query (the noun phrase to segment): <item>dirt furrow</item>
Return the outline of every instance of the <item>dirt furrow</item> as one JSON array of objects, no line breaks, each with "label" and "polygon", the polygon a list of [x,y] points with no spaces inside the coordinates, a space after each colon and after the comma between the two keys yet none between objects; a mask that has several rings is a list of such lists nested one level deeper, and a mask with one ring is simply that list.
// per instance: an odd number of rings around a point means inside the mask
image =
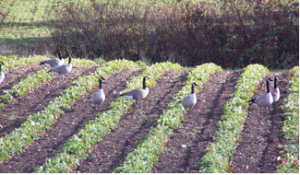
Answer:
[{"label": "dirt furrow", "polygon": [[27,66],[21,67],[9,72],[5,72],[5,76],[6,76],[4,81],[1,85],[0,88],[0,96],[4,94],[4,90],[8,90],[9,89],[15,84],[23,80],[28,76],[33,75],[35,72],[43,69],[43,67],[38,65],[33,65],[35,66]]},{"label": "dirt furrow", "polygon": [[[286,144],[288,141],[281,136],[280,133],[282,126],[281,122],[283,121],[281,116],[283,112],[280,106],[283,99],[287,97],[286,87],[288,83],[289,72],[279,74],[275,73],[269,73],[261,83],[261,85],[256,92],[257,96],[266,92],[266,79],[270,78],[274,79],[275,75],[279,75],[281,79],[278,83],[278,87],[280,88],[281,94],[279,101],[272,105],[272,109],[267,114],[265,108],[262,108],[262,113],[261,115],[259,107],[253,105],[249,107],[248,112],[248,116],[246,120],[244,125],[245,125],[241,135],[242,137],[242,141],[237,148],[234,154],[231,158],[231,162],[234,168],[233,172],[238,173],[274,173],[276,170],[277,157],[279,152],[276,148],[279,144]],[[270,90],[273,91],[273,83],[270,83]]]},{"label": "dirt furrow", "polygon": [[98,143],[94,151],[87,160],[81,163],[81,167],[78,167],[77,172],[89,173],[91,172],[95,173],[99,172],[104,173],[110,173],[124,162],[127,154],[137,148],[137,144],[141,142],[148,135],[151,128],[156,126],[156,122],[157,120],[163,112],[167,104],[171,101],[173,97],[182,87],[187,78],[187,71],[168,71],[158,80],[155,86],[151,88],[148,96],[139,103],[139,107],[133,106],[127,114],[123,116],[118,127],[108,135],[104,137],[101,143]]},{"label": "dirt furrow", "polygon": [[118,92],[124,90],[126,86],[126,83],[130,81],[132,76],[136,76],[144,70],[133,71],[126,69],[104,78],[106,79],[103,83],[103,88],[106,95],[106,98],[104,102],[101,107],[96,110],[94,106],[89,101],[91,94],[98,91],[98,86],[94,88],[91,92],[87,94],[75,103],[73,107],[59,118],[50,131],[46,133],[43,137],[31,144],[25,152],[12,158],[11,160],[5,163],[0,166],[0,172],[7,172],[5,173],[13,172],[17,173],[18,172],[29,173],[34,171],[36,166],[43,165],[48,158],[53,157],[58,150],[64,147],[64,143],[70,139],[73,135],[78,133],[85,125],[90,120],[94,120],[97,113],[100,113],[108,109],[109,106],[117,97]]},{"label": "dirt furrow", "polygon": [[26,120],[29,115],[32,115],[44,109],[55,97],[60,96],[60,93],[65,89],[70,86],[72,82],[82,76],[86,76],[93,72],[97,68],[74,67],[71,73],[69,73],[64,76],[65,80],[63,81],[60,76],[54,77],[51,82],[42,84],[39,88],[29,93],[24,97],[20,98],[16,98],[13,102],[4,105],[5,109],[1,110],[0,119],[0,124],[4,127],[0,129],[0,138],[11,132],[15,129],[19,127]]},{"label": "dirt furrow", "polygon": [[235,84],[241,72],[238,71],[234,72],[221,72],[214,74],[210,80],[204,85],[202,90],[197,95],[198,103],[193,107],[192,111],[188,111],[182,124],[178,129],[174,130],[174,134],[166,145],[152,171],[154,173],[195,173],[200,171],[195,165],[205,155],[204,151],[209,143],[213,142],[213,137],[217,129],[216,125],[222,115],[223,107],[222,109],[223,104],[229,100],[229,95],[235,91]]}]

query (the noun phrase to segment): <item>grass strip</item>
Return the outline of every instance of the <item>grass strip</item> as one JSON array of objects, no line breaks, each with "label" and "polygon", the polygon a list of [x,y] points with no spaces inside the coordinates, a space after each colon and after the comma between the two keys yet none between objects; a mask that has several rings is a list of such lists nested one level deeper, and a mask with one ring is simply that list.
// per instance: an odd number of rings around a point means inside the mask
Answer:
[{"label": "grass strip", "polygon": [[114,71],[119,70],[124,68],[128,68],[135,69],[140,67],[133,62],[124,60],[120,60],[118,61],[113,61],[109,62],[102,67],[96,69],[96,71],[87,76],[80,77],[78,80],[72,82],[72,85],[65,89],[61,94],[61,96],[57,97],[52,101],[49,104],[44,110],[33,115],[28,117],[28,118],[25,122],[21,124],[21,127],[15,130],[9,134],[2,138],[0,138],[0,163],[6,160],[11,159],[13,155],[22,153],[34,140],[36,140],[47,132],[51,127],[64,112],[65,111],[69,110],[76,100],[80,99],[97,84],[98,80],[100,76],[106,76],[113,73]]},{"label": "grass strip", "polygon": [[[35,172],[38,173],[53,173],[70,172],[74,169],[80,164],[80,160],[85,160],[94,149],[97,143],[101,141],[102,138],[113,130],[119,123],[120,118],[129,110],[134,102],[135,101],[124,98],[118,98],[113,102],[111,103],[109,109],[101,114],[97,114],[95,120],[90,120],[80,132],[65,143],[65,147],[58,151],[55,157],[48,159],[44,165],[36,167]],[[141,87],[143,77],[147,75],[150,79],[146,81],[151,92],[151,87],[155,85],[156,81],[160,78],[163,73],[168,70],[179,70],[183,68],[178,64],[173,64],[169,62],[165,62],[163,63],[158,63],[146,68],[146,70],[136,77],[132,77],[132,81],[128,84],[125,90],[120,93],[130,90],[134,88]]]},{"label": "grass strip", "polygon": [[[12,86],[11,89],[5,90],[4,89],[5,94],[0,96],[0,98],[3,102],[8,103],[12,102],[13,101],[15,97],[21,97],[27,95],[31,90],[36,89],[38,88],[40,84],[50,81],[51,81],[54,76],[55,75],[47,73],[48,70],[44,69],[45,70],[37,71],[35,74],[28,76],[23,80]],[[81,67],[85,67],[96,66],[97,64],[96,62],[89,60],[81,59],[83,60],[77,59],[72,59],[72,65],[74,66]]]},{"label": "grass strip", "polygon": [[279,165],[277,165],[277,169],[276,173],[299,173],[299,116],[299,67],[297,66],[291,69],[291,75],[289,83],[287,87],[288,94],[288,98],[284,99],[282,107],[284,113],[283,116],[285,118],[284,123],[282,130],[284,133],[286,138],[292,141],[295,144],[285,145],[280,145],[276,148],[281,149],[280,154],[277,158]]},{"label": "grass strip", "polygon": [[223,106],[223,114],[221,117],[222,120],[217,123],[218,129],[214,136],[215,142],[209,145],[206,150],[206,155],[202,157],[201,161],[195,164],[200,168],[200,173],[223,173],[232,171],[232,167],[228,163],[230,156],[232,156],[237,146],[235,142],[239,141],[241,132],[243,129],[243,123],[247,117],[249,104],[248,102],[264,77],[269,70],[263,66],[258,64],[250,65],[243,69],[244,73],[240,76],[236,86],[236,91],[229,96],[231,97]]},{"label": "grass strip", "polygon": [[177,129],[184,118],[186,112],[180,104],[180,100],[186,96],[190,95],[191,83],[196,82],[198,86],[197,93],[210,78],[213,73],[217,72],[222,71],[222,68],[212,63],[207,63],[209,64],[204,64],[193,69],[191,73],[188,75],[188,79],[185,83],[185,86],[177,93],[169,104],[166,108],[166,112],[162,115],[158,121],[158,125],[152,129],[147,137],[142,144],[139,144],[137,149],[127,155],[124,165],[115,169],[114,172],[133,173],[150,173],[153,168],[154,163],[158,160],[160,153],[168,139],[173,133],[173,129]]}]

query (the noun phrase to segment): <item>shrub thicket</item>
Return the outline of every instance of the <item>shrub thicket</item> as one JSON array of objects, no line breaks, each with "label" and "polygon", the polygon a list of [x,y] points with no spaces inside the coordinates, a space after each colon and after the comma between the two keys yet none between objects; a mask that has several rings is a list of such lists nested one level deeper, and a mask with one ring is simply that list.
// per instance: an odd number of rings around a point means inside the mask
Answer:
[{"label": "shrub thicket", "polygon": [[252,63],[259,63],[271,68],[288,68],[299,64],[299,37],[298,10],[297,3],[288,3],[258,0],[239,0],[197,1],[179,0],[175,1],[169,0],[156,1],[144,0],[100,1],[91,0],[88,5],[82,1],[65,4],[56,14],[56,21],[52,22],[54,29],[51,34],[56,47],[71,51],[78,56],[92,59],[101,56],[107,60],[119,58],[126,58],[134,61],[142,59],[151,62],[160,62],[167,61],[178,62],[185,66],[192,66],[209,62],[213,62],[225,68],[240,68]]}]

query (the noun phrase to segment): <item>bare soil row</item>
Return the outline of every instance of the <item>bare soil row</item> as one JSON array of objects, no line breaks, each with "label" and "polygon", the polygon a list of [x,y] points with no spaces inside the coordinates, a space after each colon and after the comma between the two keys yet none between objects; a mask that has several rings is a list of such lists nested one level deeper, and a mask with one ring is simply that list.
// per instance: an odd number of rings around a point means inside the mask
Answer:
[{"label": "bare soil row", "polygon": [[[176,129],[173,136],[166,145],[153,169],[152,173],[195,173],[199,171],[195,165],[205,154],[205,150],[208,144],[214,142],[214,136],[217,129],[216,125],[222,114],[222,107],[234,92],[236,83],[241,71],[233,72],[220,72],[213,75],[197,96],[198,101],[193,110],[188,112],[180,128]],[[140,102],[138,107],[134,106],[123,116],[118,127],[104,138],[101,142],[96,145],[94,152],[90,154],[88,159],[82,160],[76,172],[87,173],[109,173],[119,166],[123,164],[128,153],[132,152],[147,136],[151,128],[156,126],[156,122],[174,96],[182,87],[187,78],[188,71],[167,71],[161,77],[145,99]],[[29,173],[34,171],[35,167],[43,165],[49,157],[53,157],[58,150],[64,147],[64,143],[83,128],[88,121],[95,119],[96,114],[104,112],[117,97],[118,92],[126,88],[126,83],[130,81],[132,76],[136,76],[144,70],[133,71],[126,69],[107,77],[103,85],[106,95],[106,99],[100,109],[96,110],[89,101],[91,94],[97,91],[99,87],[95,87],[92,91],[76,102],[72,108],[60,117],[50,130],[28,147],[25,152],[0,165],[0,172],[13,172],[18,173],[25,172]],[[278,144],[283,144],[287,142],[280,133],[282,118],[282,112],[279,100],[267,114],[260,115],[259,108],[249,107],[249,114],[242,132],[242,141],[238,146],[235,153],[230,160],[234,168],[233,172],[242,173],[253,172],[276,172],[276,158],[279,151],[275,149]],[[72,81],[93,72],[96,68],[77,68],[62,81],[60,77],[56,77],[49,83],[44,84],[38,89],[19,99],[5,106],[5,110],[1,111],[0,118],[1,124],[5,127],[0,130],[0,136],[2,137],[20,126],[25,121],[26,117],[40,111],[66,88],[71,85]],[[284,80],[279,82],[281,93],[281,100],[288,95],[285,90],[288,80],[289,73],[277,73]],[[266,91],[264,79],[256,94],[261,94]],[[269,73],[266,77],[274,77],[275,73]],[[35,69],[29,68],[26,73]],[[9,116],[17,116],[15,119]],[[14,80],[23,79],[19,77]]]}]

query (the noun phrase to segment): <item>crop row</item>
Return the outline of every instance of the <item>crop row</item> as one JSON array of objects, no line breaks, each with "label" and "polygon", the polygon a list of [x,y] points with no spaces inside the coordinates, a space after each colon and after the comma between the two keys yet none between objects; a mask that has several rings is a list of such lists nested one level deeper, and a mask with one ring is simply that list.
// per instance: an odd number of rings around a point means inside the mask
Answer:
[{"label": "crop row", "polygon": [[181,122],[184,118],[186,112],[179,103],[182,98],[189,95],[192,83],[195,82],[198,84],[199,88],[202,88],[204,83],[208,81],[213,73],[220,71],[222,71],[221,67],[215,65],[215,64],[210,63],[195,67],[192,71],[188,76],[188,80],[185,82],[185,86],[177,93],[169,104],[166,108],[166,112],[162,115],[158,121],[158,125],[150,131],[149,135],[142,144],[138,145],[137,149],[131,153],[128,154],[125,161],[123,166],[115,169],[114,172],[137,173],[151,173],[154,163],[157,162],[160,153],[168,139],[173,133],[173,129],[178,128]]},{"label": "crop row", "polygon": [[218,129],[214,136],[215,142],[209,145],[206,150],[206,155],[202,157],[201,161],[195,164],[200,168],[200,173],[222,173],[229,172],[232,170],[230,165],[228,165],[229,158],[233,155],[237,146],[236,142],[241,140],[240,135],[243,128],[243,124],[247,116],[249,104],[248,101],[251,96],[251,93],[254,93],[260,82],[268,71],[269,70],[261,65],[253,64],[255,65],[250,65],[243,69],[244,71],[242,75],[240,76],[236,86],[236,91],[230,95],[232,97],[223,106],[223,115],[221,116],[222,122],[220,121],[217,123]]},{"label": "crop row", "polygon": [[88,76],[81,77],[77,80],[72,82],[72,85],[67,88],[63,91],[61,96],[57,97],[52,101],[48,103],[50,104],[42,111],[37,113],[32,116],[29,116],[25,122],[21,124],[21,127],[15,130],[9,134],[2,138],[0,138],[0,162],[5,160],[9,160],[14,154],[18,154],[24,151],[33,141],[37,139],[41,136],[47,131],[51,129],[51,127],[61,115],[71,107],[75,101],[81,98],[87,91],[91,87],[95,86],[98,79],[100,75],[105,76],[111,74],[115,71],[124,68],[138,68],[137,64],[129,61],[113,61],[103,65],[104,67],[97,68],[96,71]]},{"label": "crop row", "polygon": [[[62,172],[70,172],[78,166],[80,161],[86,159],[93,150],[96,144],[101,141],[102,138],[113,130],[118,124],[119,126],[119,121],[124,114],[130,109],[133,102],[132,100],[121,98],[117,98],[114,102],[110,104],[109,110],[101,114],[97,114],[95,120],[90,121],[85,126],[78,134],[73,136],[70,140],[65,143],[65,147],[63,149],[59,150],[55,157],[48,159],[44,165],[36,168],[36,172],[40,173],[45,172],[55,173]],[[169,62],[159,63],[146,68],[139,76],[133,77],[131,82],[127,86],[123,92],[141,86],[143,77],[147,76],[150,78],[147,82],[147,86],[150,88],[156,84],[156,80],[158,80],[165,71],[170,70],[179,70],[183,68],[177,64],[173,64]]]},{"label": "crop row", "polygon": [[[6,103],[13,101],[14,97],[21,97],[27,95],[31,90],[36,89],[38,88],[40,84],[51,81],[54,76],[48,73],[46,69],[40,71],[37,71],[35,74],[28,76],[23,80],[18,83],[13,85],[10,90],[4,90],[5,94],[1,96],[0,95],[0,99]],[[77,59],[72,59],[72,65],[74,66],[81,67],[85,67],[96,66],[97,64],[93,61],[82,59],[83,60]],[[29,62],[32,63],[34,62]]]},{"label": "crop row", "polygon": [[288,94],[288,98],[284,100],[282,107],[284,113],[283,116],[285,118],[284,123],[283,130],[287,139],[291,140],[293,144],[287,145],[279,145],[278,149],[282,149],[280,152],[281,156],[277,157],[278,162],[281,164],[277,166],[277,173],[299,173],[299,143],[299,128],[299,68],[298,66],[291,69],[291,77],[289,83],[287,87]]},{"label": "crop row", "polygon": [[26,66],[38,64],[40,62],[49,59],[48,57],[38,55],[34,56],[29,56],[31,57],[25,58],[18,57],[14,55],[12,56],[7,57],[3,56],[0,56],[0,62],[4,62],[5,64],[5,66],[2,66],[2,71],[6,73],[6,72],[14,70],[14,69],[22,66]]}]

